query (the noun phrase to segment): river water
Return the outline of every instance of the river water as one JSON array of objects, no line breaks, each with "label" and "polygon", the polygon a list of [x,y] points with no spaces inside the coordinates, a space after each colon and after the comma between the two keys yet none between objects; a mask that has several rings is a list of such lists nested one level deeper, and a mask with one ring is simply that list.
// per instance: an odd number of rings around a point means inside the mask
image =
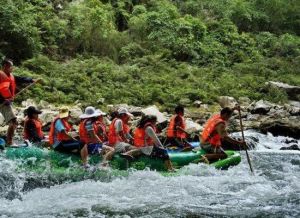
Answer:
[{"label": "river water", "polygon": [[153,171],[131,171],[123,176],[116,176],[108,171],[102,178],[95,179],[91,176],[75,182],[66,176],[62,179],[46,173],[37,174],[21,172],[17,173],[17,162],[0,158],[0,217],[107,217],[300,217],[300,151],[280,151],[280,147],[287,146],[285,137],[275,137],[249,131],[245,134],[251,137],[255,136],[258,141],[256,149],[249,152],[255,171],[255,175],[251,174],[245,157],[245,153],[241,151],[242,157],[242,163],[225,171],[218,170],[203,164],[196,165],[192,164],[181,169],[176,176],[165,176]]}]

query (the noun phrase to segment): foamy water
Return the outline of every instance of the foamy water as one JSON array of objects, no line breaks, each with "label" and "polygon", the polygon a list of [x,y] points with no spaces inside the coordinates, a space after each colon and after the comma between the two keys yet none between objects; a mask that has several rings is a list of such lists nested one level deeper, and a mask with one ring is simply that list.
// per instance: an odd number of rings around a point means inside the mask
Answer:
[{"label": "foamy water", "polygon": [[[149,171],[131,171],[126,177],[112,177],[100,180],[87,179],[77,182],[66,181],[57,183],[47,175],[36,175],[28,173],[16,173],[15,161],[5,160],[0,160],[0,182],[1,186],[0,207],[0,217],[184,217],[188,216],[193,217],[203,216],[210,217],[220,216],[243,217],[300,217],[300,151],[280,151],[277,143],[281,142],[285,138],[280,138],[269,135],[265,136],[247,131],[247,135],[254,134],[259,138],[259,145],[256,150],[249,152],[256,175],[251,174],[243,152],[242,153],[242,163],[226,171],[221,171],[202,164],[198,165],[192,164],[181,169],[177,176],[166,177],[157,172]],[[274,149],[266,149],[263,143],[267,143]],[[32,185],[31,189],[23,188]],[[35,184],[42,188],[34,188]],[[36,184],[38,179],[40,184]]]}]

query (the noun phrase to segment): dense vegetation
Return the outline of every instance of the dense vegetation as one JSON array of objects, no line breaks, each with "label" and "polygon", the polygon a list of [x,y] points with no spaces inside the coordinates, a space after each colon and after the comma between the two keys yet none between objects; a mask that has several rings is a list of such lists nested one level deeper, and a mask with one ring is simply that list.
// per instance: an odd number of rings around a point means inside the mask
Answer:
[{"label": "dense vegetation", "polygon": [[16,75],[30,75],[44,78],[45,84],[34,87],[28,94],[33,98],[46,100],[55,103],[71,103],[77,100],[85,104],[96,104],[98,99],[105,98],[105,103],[127,103],[137,105],[145,105],[155,103],[168,107],[180,101],[184,104],[198,99],[209,103],[215,101],[218,96],[225,95],[236,97],[247,96],[254,100],[262,98],[277,102],[286,100],[286,95],[279,90],[263,91],[264,83],[270,79],[296,85],[300,85],[300,0],[294,0],[89,0],[74,1],[69,0],[3,0],[0,6],[0,55],[13,58],[17,64]]}]

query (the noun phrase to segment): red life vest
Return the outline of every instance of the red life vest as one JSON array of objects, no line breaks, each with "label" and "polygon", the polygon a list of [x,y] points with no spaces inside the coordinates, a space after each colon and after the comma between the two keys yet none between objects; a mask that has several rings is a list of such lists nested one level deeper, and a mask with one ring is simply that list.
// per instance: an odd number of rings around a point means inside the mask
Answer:
[{"label": "red life vest", "polygon": [[41,120],[37,119],[31,119],[27,117],[25,120],[24,127],[24,133],[23,131],[24,139],[26,140],[30,140],[30,136],[28,135],[30,135],[27,130],[28,127],[27,126],[29,121],[30,121],[34,122],[36,129],[37,135],[42,139],[44,136],[44,134],[42,130],[42,124]]},{"label": "red life vest", "polygon": [[49,141],[51,145],[54,144],[54,140],[55,134],[58,141],[63,141],[70,140],[70,139],[65,133],[61,133],[61,132],[56,133],[55,129],[55,125],[56,121],[60,119],[61,120],[67,134],[69,132],[72,130],[72,126],[65,120],[58,117],[56,117],[52,123],[50,128],[49,137]]},{"label": "red life vest", "polygon": [[221,137],[216,131],[216,126],[221,123],[222,123],[225,125],[226,125],[226,121],[221,118],[220,114],[216,114],[218,115],[215,115],[208,120],[205,125],[201,137],[203,143],[208,143],[215,147],[220,147],[221,145]]},{"label": "red life vest", "polygon": [[[100,121],[96,121],[96,123],[95,123],[97,127],[97,133],[96,131],[97,136],[101,139],[102,142],[106,141],[107,139],[106,127],[105,124]],[[100,129],[101,131],[102,134],[100,134]]]},{"label": "red life vest", "polygon": [[2,71],[0,71],[0,93],[4,99],[13,99],[15,96],[16,85],[14,76],[11,73],[9,76]]},{"label": "red life vest", "polygon": [[[90,120],[89,119],[85,119],[81,121],[79,127],[79,132],[80,140],[86,144],[98,143],[97,142],[99,141],[95,138],[91,138],[87,130],[86,129],[86,122]],[[92,123],[94,131],[95,135],[97,131],[97,126],[95,122],[93,123]]]},{"label": "red life vest", "polygon": [[178,130],[176,129],[175,122],[176,118],[178,117],[180,118],[182,122],[180,122],[180,127],[185,130],[186,125],[185,122],[184,117],[179,115],[175,115],[171,118],[169,126],[167,130],[167,137],[172,138],[176,137],[177,138],[183,139],[186,138],[186,133],[178,129]]},{"label": "red life vest", "polygon": [[[120,120],[119,118],[115,118],[112,122],[109,127],[108,137],[109,145],[114,145],[118,142],[122,142],[122,140],[117,133],[115,129],[115,123],[118,119]],[[123,132],[124,134],[128,134],[130,131],[130,127],[122,121]]]},{"label": "red life vest", "polygon": [[150,123],[146,123],[144,127],[142,128],[137,128],[134,133],[134,145],[137,147],[142,147],[149,146],[154,144],[154,142],[152,138],[146,136],[146,132],[145,131],[148,126],[151,126],[154,130],[156,133],[156,127]]}]

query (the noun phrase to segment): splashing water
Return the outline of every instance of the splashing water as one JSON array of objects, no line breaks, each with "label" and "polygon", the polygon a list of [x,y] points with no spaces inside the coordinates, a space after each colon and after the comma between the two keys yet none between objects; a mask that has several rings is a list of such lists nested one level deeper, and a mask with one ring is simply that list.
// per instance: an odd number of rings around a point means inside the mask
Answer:
[{"label": "splashing water", "polygon": [[[251,175],[243,152],[242,153],[242,163],[226,171],[221,171],[202,164],[197,165],[191,164],[181,169],[177,176],[164,176],[157,172],[149,171],[129,171],[127,176],[115,177],[107,173],[100,179],[95,179],[91,177],[83,178],[82,181],[73,182],[69,179],[62,180],[46,173],[38,175],[27,173],[18,173],[15,161],[0,159],[0,206],[0,217],[184,217],[213,217],[217,216],[246,217],[300,217],[300,151],[280,151],[278,146],[284,146],[282,142],[285,138],[263,135],[253,132],[246,132],[246,136],[254,136],[259,139],[256,150],[249,152],[255,171],[255,176]],[[266,149],[265,144],[273,149]]]}]

